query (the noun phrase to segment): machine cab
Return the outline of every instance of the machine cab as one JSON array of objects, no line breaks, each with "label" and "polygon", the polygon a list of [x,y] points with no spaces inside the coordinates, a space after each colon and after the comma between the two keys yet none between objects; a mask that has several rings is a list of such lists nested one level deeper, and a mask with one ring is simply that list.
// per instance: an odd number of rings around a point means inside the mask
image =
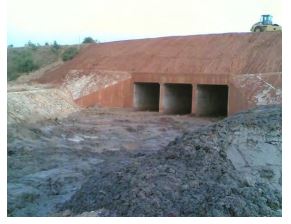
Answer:
[{"label": "machine cab", "polygon": [[272,25],[272,16],[270,15],[262,15],[261,18],[261,23],[264,25]]}]

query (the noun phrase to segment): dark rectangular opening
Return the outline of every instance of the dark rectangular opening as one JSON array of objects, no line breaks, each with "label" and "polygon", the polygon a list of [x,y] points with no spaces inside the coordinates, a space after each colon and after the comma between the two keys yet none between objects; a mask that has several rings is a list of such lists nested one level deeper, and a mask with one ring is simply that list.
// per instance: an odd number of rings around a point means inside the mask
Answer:
[{"label": "dark rectangular opening", "polygon": [[173,114],[189,114],[191,113],[192,105],[192,85],[190,84],[166,84],[165,83],[164,88],[163,109],[164,113]]},{"label": "dark rectangular opening", "polygon": [[196,112],[198,116],[227,116],[228,108],[228,86],[226,85],[206,85],[202,84],[204,85],[197,85],[197,89]]},{"label": "dark rectangular opening", "polygon": [[136,110],[147,111],[159,111],[159,103],[160,91],[160,87],[159,83],[134,83],[134,107]]}]

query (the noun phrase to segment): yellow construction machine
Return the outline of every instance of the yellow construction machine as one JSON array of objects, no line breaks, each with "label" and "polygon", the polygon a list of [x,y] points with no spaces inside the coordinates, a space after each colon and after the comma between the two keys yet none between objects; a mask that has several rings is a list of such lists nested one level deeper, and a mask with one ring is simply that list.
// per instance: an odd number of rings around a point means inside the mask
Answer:
[{"label": "yellow construction machine", "polygon": [[251,30],[253,32],[258,32],[275,31],[281,31],[282,29],[282,27],[281,26],[277,24],[273,24],[272,21],[272,16],[270,15],[262,15],[261,18],[260,22],[255,23],[252,27]]}]

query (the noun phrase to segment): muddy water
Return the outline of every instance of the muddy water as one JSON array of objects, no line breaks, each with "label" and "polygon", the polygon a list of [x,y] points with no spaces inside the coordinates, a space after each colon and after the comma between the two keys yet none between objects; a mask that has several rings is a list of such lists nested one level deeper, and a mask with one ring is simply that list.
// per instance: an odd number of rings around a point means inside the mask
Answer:
[{"label": "muddy water", "polygon": [[93,108],[74,113],[66,119],[45,121],[32,124],[8,125],[8,216],[47,216],[55,213],[59,205],[68,200],[80,187],[92,173],[98,172],[100,164],[107,164],[108,171],[118,164],[130,163],[136,156],[141,154],[146,155],[163,148],[171,141],[180,136],[187,131],[191,131],[210,123],[214,120],[193,117],[188,115],[180,116],[162,115],[158,113],[146,112],[135,112],[127,110],[112,110]]}]

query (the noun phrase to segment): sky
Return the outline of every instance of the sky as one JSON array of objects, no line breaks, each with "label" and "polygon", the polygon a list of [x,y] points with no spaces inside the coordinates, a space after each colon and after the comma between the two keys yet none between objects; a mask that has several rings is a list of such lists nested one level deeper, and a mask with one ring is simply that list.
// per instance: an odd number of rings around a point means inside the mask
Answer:
[{"label": "sky", "polygon": [[9,0],[7,3],[7,45],[12,44],[15,46],[22,46],[29,41],[43,45],[46,42],[51,43],[55,40],[61,44],[76,44],[81,42],[85,37],[89,36],[102,42],[129,39],[143,38],[165,36],[172,36],[234,32],[249,32],[252,25],[260,20],[260,15],[265,14],[269,14],[273,15],[273,22],[282,25],[281,0]]}]

